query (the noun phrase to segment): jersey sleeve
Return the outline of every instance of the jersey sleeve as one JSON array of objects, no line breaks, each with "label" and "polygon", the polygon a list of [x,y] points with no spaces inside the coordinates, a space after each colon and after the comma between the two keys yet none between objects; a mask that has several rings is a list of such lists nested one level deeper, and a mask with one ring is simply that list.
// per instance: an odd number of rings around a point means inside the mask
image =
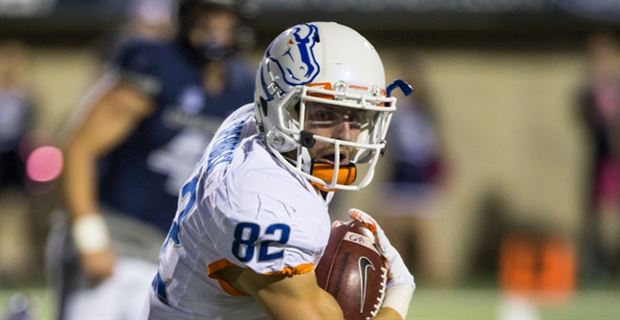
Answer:
[{"label": "jersey sleeve", "polygon": [[291,276],[312,271],[318,263],[328,239],[330,226],[326,212],[318,212],[311,206],[291,205],[289,201],[285,202],[280,199],[264,194],[244,194],[242,203],[232,203],[232,207],[227,205],[216,207],[214,225],[216,237],[213,238],[216,250],[223,258],[209,264],[209,275],[229,264],[233,264],[242,267],[247,267],[260,274],[275,275],[279,274]]},{"label": "jersey sleeve", "polygon": [[132,86],[149,95],[155,95],[159,92],[161,85],[160,81],[157,76],[157,72],[158,64],[157,60],[158,46],[156,43],[144,40],[132,39],[134,40],[128,40],[119,45],[109,62],[111,67],[119,74],[122,82]]}]

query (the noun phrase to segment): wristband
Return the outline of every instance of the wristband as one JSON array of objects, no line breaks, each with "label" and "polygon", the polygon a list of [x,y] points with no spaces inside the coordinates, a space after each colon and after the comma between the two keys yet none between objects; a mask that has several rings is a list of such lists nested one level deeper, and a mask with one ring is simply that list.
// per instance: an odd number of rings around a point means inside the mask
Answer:
[{"label": "wristband", "polygon": [[406,319],[407,314],[411,299],[415,290],[415,286],[405,285],[396,285],[386,290],[384,302],[382,307],[388,307],[394,310],[401,315],[402,319]]},{"label": "wristband", "polygon": [[110,245],[108,244],[110,243],[107,229],[105,222],[100,214],[88,214],[88,215],[81,217],[74,221],[72,228],[72,236],[76,247],[80,253],[93,253],[101,251]]}]

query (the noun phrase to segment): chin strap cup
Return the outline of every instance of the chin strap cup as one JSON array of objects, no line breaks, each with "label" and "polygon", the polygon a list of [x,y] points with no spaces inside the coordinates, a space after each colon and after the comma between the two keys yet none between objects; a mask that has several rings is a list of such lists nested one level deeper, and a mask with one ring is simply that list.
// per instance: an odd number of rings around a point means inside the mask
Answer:
[{"label": "chin strap cup", "polygon": [[[326,182],[326,183],[330,183],[332,180],[334,172],[334,165],[329,163],[313,161],[310,173],[311,175],[320,179]],[[338,175],[336,183],[343,185],[351,185],[356,180],[357,174],[357,169],[355,164],[351,163],[344,165],[340,165],[338,172]],[[312,182],[313,185],[322,191],[327,192],[336,191],[333,189],[329,189],[322,185],[318,183]]]}]

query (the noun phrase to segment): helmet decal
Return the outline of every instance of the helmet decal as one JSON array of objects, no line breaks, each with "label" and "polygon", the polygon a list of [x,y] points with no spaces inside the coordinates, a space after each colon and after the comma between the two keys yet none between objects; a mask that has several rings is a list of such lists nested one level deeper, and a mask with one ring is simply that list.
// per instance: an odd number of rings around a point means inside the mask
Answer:
[{"label": "helmet decal", "polygon": [[[312,82],[320,72],[320,66],[315,56],[314,47],[319,40],[318,35],[318,27],[312,24],[302,24],[291,28],[290,37],[286,47],[270,45],[265,54],[265,58],[270,62],[262,64],[260,73],[262,88],[268,100],[273,99],[273,95],[277,93],[282,93],[286,90],[281,86],[286,85],[292,86],[303,85]],[[280,62],[288,60],[285,64]]]}]

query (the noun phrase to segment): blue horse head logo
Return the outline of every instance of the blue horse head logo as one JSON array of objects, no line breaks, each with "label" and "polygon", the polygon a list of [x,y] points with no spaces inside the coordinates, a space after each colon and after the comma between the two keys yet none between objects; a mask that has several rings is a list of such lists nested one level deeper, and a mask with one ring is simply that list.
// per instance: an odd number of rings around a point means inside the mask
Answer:
[{"label": "blue horse head logo", "polygon": [[312,24],[302,24],[291,28],[289,33],[283,36],[289,39],[285,43],[282,41],[274,41],[267,50],[265,57],[268,61],[261,66],[261,81],[264,93],[271,100],[274,94],[279,92],[281,93],[285,92],[284,87],[302,85],[312,82],[320,72],[320,67],[314,54],[314,47],[318,41],[318,28]]}]

